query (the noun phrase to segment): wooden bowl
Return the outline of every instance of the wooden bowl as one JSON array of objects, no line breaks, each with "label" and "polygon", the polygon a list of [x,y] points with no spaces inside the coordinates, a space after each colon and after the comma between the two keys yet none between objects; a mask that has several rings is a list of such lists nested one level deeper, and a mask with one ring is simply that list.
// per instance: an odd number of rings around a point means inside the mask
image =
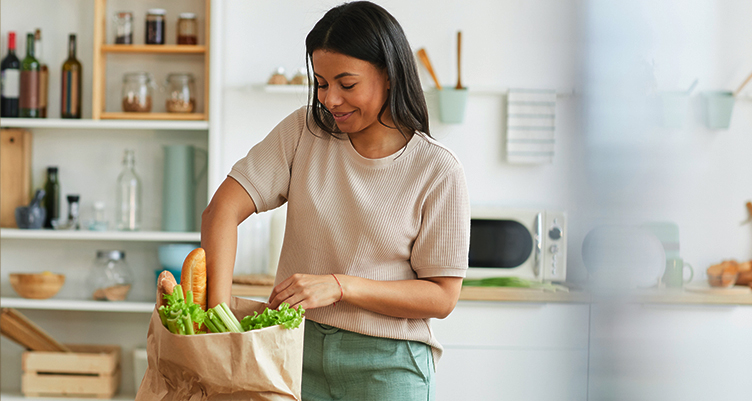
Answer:
[{"label": "wooden bowl", "polygon": [[47,299],[57,294],[62,287],[65,281],[65,276],[61,274],[57,274],[48,272],[36,273],[31,274],[13,273],[9,275],[11,285],[16,292],[23,298],[38,299]]}]

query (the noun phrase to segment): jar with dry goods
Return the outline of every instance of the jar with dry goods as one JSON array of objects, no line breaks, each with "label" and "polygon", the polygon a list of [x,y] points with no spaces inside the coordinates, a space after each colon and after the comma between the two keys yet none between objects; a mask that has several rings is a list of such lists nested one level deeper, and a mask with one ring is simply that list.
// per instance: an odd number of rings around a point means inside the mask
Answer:
[{"label": "jar with dry goods", "polygon": [[126,73],[123,78],[122,97],[122,108],[124,112],[150,112],[152,108],[152,104],[153,86],[151,74],[144,72]]},{"label": "jar with dry goods", "polygon": [[132,12],[117,12],[115,18],[115,44],[133,44],[133,26],[132,28],[133,17]]},{"label": "jar with dry goods", "polygon": [[129,268],[125,260],[125,252],[118,250],[99,250],[96,254],[96,258],[91,266],[87,280],[87,284],[93,299],[97,300],[116,301],[121,301],[125,300],[133,282],[133,277]]},{"label": "jar with dry goods", "polygon": [[198,44],[196,15],[193,13],[180,13],[179,16],[177,26],[177,44],[182,45],[194,45]]},{"label": "jar with dry goods", "polygon": [[195,82],[192,74],[186,73],[173,73],[168,75],[167,80],[168,89],[167,93],[166,108],[167,112],[176,113],[190,113],[194,111],[195,107]]},{"label": "jar with dry goods", "polygon": [[165,17],[166,11],[163,9],[149,9],[146,16],[146,21],[145,44],[157,44],[161,45],[165,44]]}]

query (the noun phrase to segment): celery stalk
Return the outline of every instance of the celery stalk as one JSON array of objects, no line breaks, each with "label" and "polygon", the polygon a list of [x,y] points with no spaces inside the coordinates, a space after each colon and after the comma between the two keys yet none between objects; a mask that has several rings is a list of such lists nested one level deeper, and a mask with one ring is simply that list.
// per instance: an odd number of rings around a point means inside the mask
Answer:
[{"label": "celery stalk", "polygon": [[185,299],[183,291],[181,286],[179,285],[178,285],[174,287],[174,292],[177,293],[178,299],[184,301]]},{"label": "celery stalk", "polygon": [[162,307],[159,307],[158,312],[163,326],[167,326],[167,322],[166,309],[164,306],[160,306]]},{"label": "celery stalk", "polygon": [[210,332],[215,333],[219,333],[218,329],[214,325],[211,321],[211,320],[207,318],[204,322],[204,324]]},{"label": "celery stalk", "polygon": [[191,335],[195,334],[194,328],[193,326],[193,322],[189,314],[188,315],[187,313],[182,316],[182,320],[185,327],[185,334]]},{"label": "celery stalk", "polygon": [[227,304],[223,302],[220,306],[222,310],[233,326],[237,331],[237,332],[241,332],[243,331],[241,326],[239,322],[227,305]]},{"label": "celery stalk", "polygon": [[192,290],[191,292],[190,290],[186,292],[185,297],[185,303],[189,305],[194,303]]},{"label": "celery stalk", "polygon": [[174,334],[179,334],[179,330],[178,326],[177,321],[176,319],[167,319],[167,326],[171,333],[172,332]]},{"label": "celery stalk", "polygon": [[218,315],[214,310],[215,309],[210,309],[207,313],[207,317],[210,322],[214,325],[217,330],[217,332],[229,332],[228,328],[222,322]]},{"label": "celery stalk", "polygon": [[221,304],[214,308],[217,315],[225,327],[231,332],[241,332],[233,323],[231,318],[227,315],[226,311],[222,308]]}]

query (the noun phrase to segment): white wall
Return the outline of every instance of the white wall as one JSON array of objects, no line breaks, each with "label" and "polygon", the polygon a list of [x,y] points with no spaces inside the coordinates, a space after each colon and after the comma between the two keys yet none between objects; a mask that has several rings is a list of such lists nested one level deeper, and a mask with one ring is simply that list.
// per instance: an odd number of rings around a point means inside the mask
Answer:
[{"label": "white wall", "polygon": [[[529,0],[415,1],[378,1],[400,21],[414,50],[425,46],[442,82],[451,86],[456,80],[455,31],[463,31],[463,83],[469,87],[518,87],[553,88],[564,94],[575,90],[581,97],[559,97],[557,104],[556,154],[552,165],[516,166],[504,162],[505,96],[471,94],[464,124],[444,125],[436,119],[436,98],[427,93],[433,135],[454,150],[464,164],[472,202],[565,209],[569,214],[569,280],[578,282],[586,278],[580,255],[582,240],[593,227],[602,224],[636,224],[656,220],[677,222],[680,229],[682,255],[700,270],[724,258],[752,258],[752,226],[738,227],[745,215],[744,202],[752,197],[752,136],[748,133],[752,117],[751,84],[737,103],[729,130],[709,130],[702,124],[699,93],[708,89],[735,89],[752,69],[751,28],[747,20],[752,2],[708,0],[648,2]],[[291,72],[304,65],[304,38],[313,25],[336,1],[253,2],[229,0],[222,3],[224,17],[222,61],[223,103],[223,136],[220,178],[287,113],[306,102],[305,96],[270,94],[248,88],[264,82],[279,65]],[[696,77],[700,82],[690,101],[691,108],[684,129],[666,129],[656,124],[650,96],[657,90],[687,89]],[[424,87],[434,87],[427,73],[420,66]],[[250,266],[238,266],[240,270],[260,270]]]}]

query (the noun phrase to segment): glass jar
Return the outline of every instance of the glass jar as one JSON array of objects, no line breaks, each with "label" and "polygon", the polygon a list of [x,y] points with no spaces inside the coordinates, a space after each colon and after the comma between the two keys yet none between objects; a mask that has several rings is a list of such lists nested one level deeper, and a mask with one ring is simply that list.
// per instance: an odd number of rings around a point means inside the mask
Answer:
[{"label": "glass jar", "polygon": [[115,44],[133,44],[133,31],[132,26],[133,16],[131,12],[117,12],[115,18]]},{"label": "glass jar", "polygon": [[152,108],[153,85],[151,75],[145,72],[126,73],[123,78],[122,97],[122,108],[124,112],[150,112]]},{"label": "glass jar", "polygon": [[196,15],[193,13],[181,13],[179,16],[177,26],[177,44],[184,45],[194,45],[198,44],[197,35],[197,28]]},{"label": "glass jar", "polygon": [[149,9],[146,16],[146,27],[145,44],[158,44],[162,45],[165,44],[165,17],[166,11],[163,9]]},{"label": "glass jar", "polygon": [[87,285],[94,300],[121,301],[125,300],[133,282],[132,274],[125,260],[125,252],[117,250],[99,250],[89,272],[87,280]]},{"label": "glass jar", "polygon": [[194,111],[195,107],[195,84],[193,76],[188,73],[173,73],[168,75],[167,80],[168,90],[166,104],[166,108],[167,112],[176,113],[190,113]]}]

